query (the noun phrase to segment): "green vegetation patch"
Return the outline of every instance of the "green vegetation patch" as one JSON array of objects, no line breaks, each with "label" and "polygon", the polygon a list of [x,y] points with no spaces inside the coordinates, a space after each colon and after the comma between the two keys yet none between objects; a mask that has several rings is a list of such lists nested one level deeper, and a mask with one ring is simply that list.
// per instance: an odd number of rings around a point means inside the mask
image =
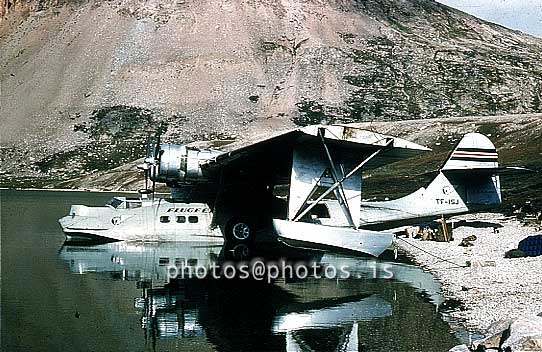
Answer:
[{"label": "green vegetation patch", "polygon": [[92,123],[88,131],[91,138],[98,139],[105,137],[118,138],[131,138],[134,134],[138,135],[142,132],[151,131],[158,133],[163,133],[167,128],[164,124],[155,120],[152,111],[148,109],[130,106],[116,105],[118,106],[106,107],[93,111],[91,118]]},{"label": "green vegetation patch", "polygon": [[298,126],[305,126],[315,124],[323,124],[344,123],[353,122],[346,110],[341,108],[328,106],[316,101],[305,99],[301,99],[296,105],[300,114],[291,120]]},{"label": "green vegetation patch", "polygon": [[53,154],[35,164],[42,173],[57,174],[61,178],[80,176],[82,172],[88,172],[108,170],[143,157],[145,153],[146,139],[148,134],[154,135],[166,133],[168,126],[167,122],[157,119],[156,113],[151,110],[132,106],[117,105],[98,109],[92,112],[89,123],[82,123],[74,125],[74,131],[86,134],[91,142],[86,145]]}]

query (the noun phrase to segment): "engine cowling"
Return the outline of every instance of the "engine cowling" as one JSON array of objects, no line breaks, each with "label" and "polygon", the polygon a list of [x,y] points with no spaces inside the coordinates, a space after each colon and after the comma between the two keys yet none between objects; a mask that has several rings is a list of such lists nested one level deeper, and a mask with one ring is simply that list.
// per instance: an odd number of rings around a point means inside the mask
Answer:
[{"label": "engine cowling", "polygon": [[151,168],[150,177],[152,181],[165,183],[169,185],[181,184],[185,183],[204,182],[208,180],[201,168],[202,163],[206,162],[220,154],[220,152],[212,150],[202,150],[188,147],[184,145],[170,144],[161,144],[158,152],[156,156],[156,163]]}]

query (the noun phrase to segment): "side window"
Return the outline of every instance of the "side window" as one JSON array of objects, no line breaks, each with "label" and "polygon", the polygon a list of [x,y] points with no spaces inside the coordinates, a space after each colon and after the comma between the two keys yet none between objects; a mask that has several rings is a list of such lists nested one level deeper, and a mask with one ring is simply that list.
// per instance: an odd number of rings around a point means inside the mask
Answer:
[{"label": "side window", "polygon": [[164,266],[169,265],[170,261],[171,260],[167,257],[160,257],[159,260],[159,266]]},{"label": "side window", "polygon": [[176,221],[178,223],[185,223],[186,221],[186,217],[184,216],[177,216]]},{"label": "side window", "polygon": [[187,261],[187,265],[190,266],[196,266],[198,261],[196,261],[198,260],[194,258],[192,259],[188,259]]},{"label": "side window", "polygon": [[188,219],[189,223],[198,223],[198,217],[196,216],[189,216]]},{"label": "side window", "polygon": [[163,223],[169,223],[170,221],[170,220],[169,216],[160,216],[160,222]]}]

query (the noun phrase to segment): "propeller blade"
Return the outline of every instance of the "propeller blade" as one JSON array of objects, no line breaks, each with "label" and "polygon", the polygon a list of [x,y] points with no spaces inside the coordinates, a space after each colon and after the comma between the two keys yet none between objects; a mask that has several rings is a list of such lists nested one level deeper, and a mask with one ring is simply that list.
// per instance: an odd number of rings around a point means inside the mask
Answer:
[{"label": "propeller blade", "polygon": [[155,146],[154,157],[157,160],[159,160],[160,144],[161,137],[158,133],[157,137],[157,141]]},{"label": "propeller blade", "polygon": [[145,157],[146,159],[150,157],[151,149],[151,144],[152,140],[150,132],[147,136],[146,145],[146,150]]},{"label": "propeller blade", "polygon": [[[155,164],[156,169],[155,172],[158,173],[160,172],[161,156],[161,135],[159,134],[158,133],[157,138],[154,154]],[[154,193],[155,185],[155,181],[153,179],[153,195]]]},{"label": "propeller blade", "polygon": [[145,171],[144,169],[145,183],[145,189],[148,190],[148,184],[150,169],[146,169]]}]

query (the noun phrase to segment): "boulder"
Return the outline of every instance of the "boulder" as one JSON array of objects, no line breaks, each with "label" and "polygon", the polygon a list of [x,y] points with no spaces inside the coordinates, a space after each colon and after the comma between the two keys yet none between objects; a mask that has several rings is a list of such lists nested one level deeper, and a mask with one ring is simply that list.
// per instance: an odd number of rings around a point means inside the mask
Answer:
[{"label": "boulder", "polygon": [[485,351],[489,349],[499,349],[503,340],[503,335],[505,339],[506,337],[507,329],[502,331],[494,334],[488,337],[478,340],[472,341],[472,346],[475,351]]},{"label": "boulder", "polygon": [[542,351],[542,317],[533,315],[533,316],[522,317],[517,319],[510,325],[509,332],[509,336],[501,346],[501,349],[507,351]]},{"label": "boulder", "polygon": [[467,345],[463,344],[464,345],[460,345],[456,346],[449,350],[449,352],[470,352],[470,350]]},{"label": "boulder", "polygon": [[513,321],[513,319],[504,319],[497,321],[488,326],[485,330],[485,335],[488,336],[493,335],[504,332],[506,330],[508,330]]}]

